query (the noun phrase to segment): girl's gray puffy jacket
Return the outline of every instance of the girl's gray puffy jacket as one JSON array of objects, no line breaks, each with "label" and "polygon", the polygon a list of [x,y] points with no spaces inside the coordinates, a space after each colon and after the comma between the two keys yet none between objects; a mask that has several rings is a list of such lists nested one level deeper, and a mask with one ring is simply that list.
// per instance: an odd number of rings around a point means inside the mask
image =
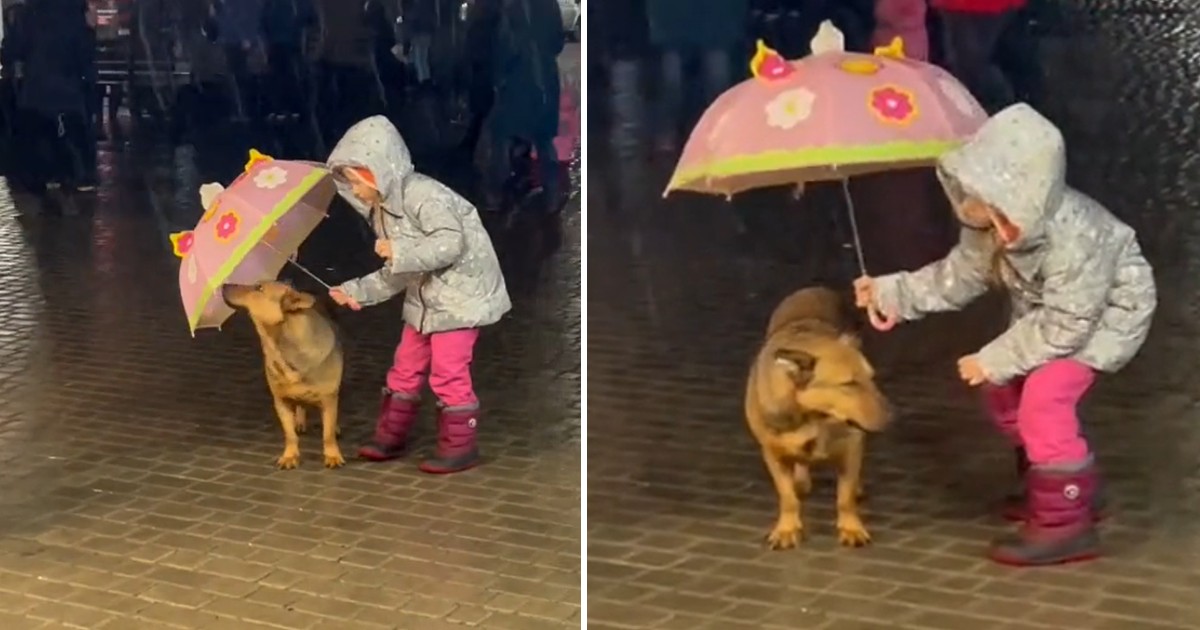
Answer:
[{"label": "girl's gray puffy jacket", "polygon": [[372,171],[383,200],[383,211],[375,213],[355,198],[346,184],[339,179],[339,193],[371,223],[378,237],[390,240],[393,256],[390,263],[375,273],[345,283],[338,288],[363,305],[380,303],[407,289],[403,312],[405,321],[424,334],[485,326],[496,322],[512,307],[495,251],[473,205],[440,182],[415,172],[408,149],[397,130],[385,117],[377,116],[362,120],[349,129],[331,153],[327,164],[334,169],[346,166],[364,167]]},{"label": "girl's gray puffy jacket", "polygon": [[[1116,371],[1137,353],[1147,336],[1156,304],[1156,288],[1151,267],[1141,253],[1134,231],[1095,201],[1065,184],[1066,155],[1063,137],[1055,125],[1024,104],[1010,107],[991,118],[968,143],[940,158],[938,175],[956,208],[963,195],[973,196],[999,210],[1022,231],[1019,239],[1008,247],[1006,281],[1014,309],[1010,329],[978,351],[978,360],[990,381],[1000,384],[1026,374],[1055,358],[1073,358],[1099,371]],[[996,243],[990,233],[964,227],[960,242],[946,258],[918,270],[881,277],[876,280],[876,306],[905,320],[917,319],[928,313],[960,309],[987,290]]]}]

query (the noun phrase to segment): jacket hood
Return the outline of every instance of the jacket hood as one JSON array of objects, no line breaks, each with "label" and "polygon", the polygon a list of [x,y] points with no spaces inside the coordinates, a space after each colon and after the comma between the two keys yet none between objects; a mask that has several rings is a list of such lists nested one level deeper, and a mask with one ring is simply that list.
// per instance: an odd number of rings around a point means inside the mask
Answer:
[{"label": "jacket hood", "polygon": [[1008,220],[1021,230],[1020,237],[1008,247],[1013,251],[1037,247],[1044,237],[1046,221],[1060,205],[1065,189],[1066,153],[1064,140],[1060,131],[1052,123],[1026,104],[1018,104],[1006,108],[989,119],[966,144],[943,155],[938,162],[938,176],[950,200],[957,209],[965,196],[975,197],[1003,213]]},{"label": "jacket hood", "polygon": [[[331,152],[326,164],[335,172],[342,167],[364,167],[372,172],[384,203],[399,213],[403,208],[403,181],[415,171],[409,150],[398,131],[385,116],[373,116],[354,124],[344,135]],[[343,178],[335,176],[339,193],[345,199],[365,218],[370,219],[370,207],[362,203],[353,195],[350,185]]]}]

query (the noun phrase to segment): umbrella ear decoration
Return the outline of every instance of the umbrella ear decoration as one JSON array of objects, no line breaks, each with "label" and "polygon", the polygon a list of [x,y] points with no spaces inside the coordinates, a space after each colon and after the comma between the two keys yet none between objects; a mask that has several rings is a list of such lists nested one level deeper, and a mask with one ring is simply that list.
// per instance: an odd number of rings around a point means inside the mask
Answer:
[{"label": "umbrella ear decoration", "polygon": [[273,161],[273,158],[260,152],[256,149],[251,148],[249,152],[249,158],[243,170],[247,172],[259,163]]},{"label": "umbrella ear decoration", "polygon": [[218,197],[225,189],[223,185],[219,183],[213,182],[200,186],[199,191],[202,209],[208,210],[212,207]]},{"label": "umbrella ear decoration", "polygon": [[902,37],[895,36],[887,46],[880,46],[875,48],[873,52],[874,56],[888,57],[894,59],[906,59]]},{"label": "umbrella ear decoration", "polygon": [[829,20],[824,20],[821,23],[814,37],[810,42],[810,48],[814,56],[830,52],[845,52],[844,34]]},{"label": "umbrella ear decoration", "polygon": [[753,76],[757,79],[770,82],[786,78],[794,73],[794,68],[776,51],[767,46],[762,39],[756,41],[756,52],[750,63],[750,69]]},{"label": "umbrella ear decoration", "polygon": [[175,257],[182,258],[191,251],[194,241],[194,235],[192,231],[184,231],[170,234],[169,237]]}]

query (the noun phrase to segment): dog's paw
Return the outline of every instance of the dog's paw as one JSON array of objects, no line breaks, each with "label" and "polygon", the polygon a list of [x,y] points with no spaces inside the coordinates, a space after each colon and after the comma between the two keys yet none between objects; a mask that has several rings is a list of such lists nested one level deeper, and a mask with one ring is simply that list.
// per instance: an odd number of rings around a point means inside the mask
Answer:
[{"label": "dog's paw", "polygon": [[871,543],[871,536],[861,521],[856,515],[851,517],[839,517],[837,525],[839,543],[843,546],[856,548],[865,546]]},{"label": "dog's paw", "polygon": [[795,548],[804,540],[805,534],[803,528],[798,524],[786,526],[782,525],[777,525],[768,535],[766,540],[768,548],[772,550],[783,550]]},{"label": "dog's paw", "polygon": [[340,451],[335,450],[333,451],[328,451],[324,452],[324,466],[329,469],[338,468],[344,466],[345,460]]},{"label": "dog's paw", "polygon": [[300,456],[299,452],[292,452],[286,451],[277,459],[276,463],[277,467],[282,470],[296,469],[299,463]]}]

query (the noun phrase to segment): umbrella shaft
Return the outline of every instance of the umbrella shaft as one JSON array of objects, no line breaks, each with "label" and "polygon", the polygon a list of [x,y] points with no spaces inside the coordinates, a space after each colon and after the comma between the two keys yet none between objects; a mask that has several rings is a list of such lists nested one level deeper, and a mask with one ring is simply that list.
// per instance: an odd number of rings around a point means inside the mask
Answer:
[{"label": "umbrella shaft", "polygon": [[860,273],[864,277],[868,275],[866,270],[865,259],[856,219],[856,215],[848,183],[848,179],[842,179],[842,188],[848,214],[852,234],[853,244],[856,255]]},{"label": "umbrella shaft", "polygon": [[333,289],[332,287],[305,267],[294,260],[292,256],[288,256],[272,245],[264,240],[260,243],[282,255],[284,255],[287,262],[303,272],[318,283],[327,290]]}]

